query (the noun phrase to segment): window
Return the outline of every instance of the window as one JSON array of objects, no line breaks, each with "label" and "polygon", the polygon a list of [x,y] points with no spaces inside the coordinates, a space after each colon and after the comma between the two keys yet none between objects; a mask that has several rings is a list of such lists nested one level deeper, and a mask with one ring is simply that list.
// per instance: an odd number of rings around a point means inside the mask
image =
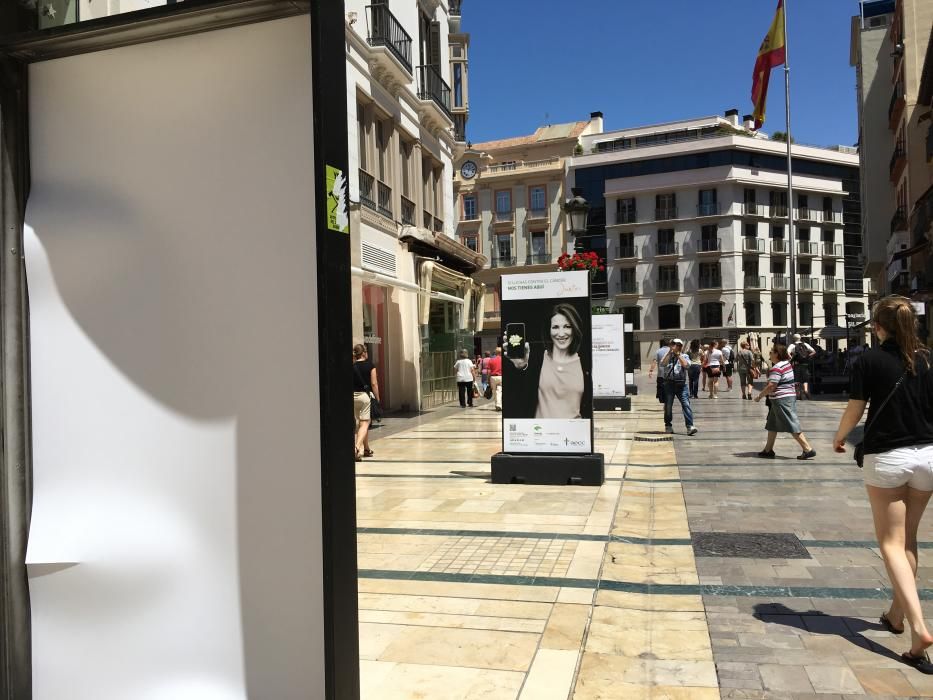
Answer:
[{"label": "window", "polygon": [[814,304],[811,302],[800,302],[798,305],[799,317],[799,321],[801,325],[809,327],[813,325],[813,314]]},{"label": "window", "polygon": [[658,325],[659,329],[678,329],[681,327],[680,318],[680,306],[675,304],[663,305],[658,307]]},{"label": "window", "polygon": [[700,251],[714,251],[719,249],[719,227],[715,224],[710,225],[705,225],[701,227],[701,232]]},{"label": "window", "polygon": [[753,223],[748,223],[744,225],[743,234],[747,237],[757,237],[757,224]]},{"label": "window", "polygon": [[541,231],[531,232],[531,248],[532,264],[540,264],[549,262],[550,257],[547,252],[547,241],[545,232]]},{"label": "window", "polygon": [[391,158],[388,150],[391,139],[392,128],[382,119],[375,120],[375,132],[377,163],[378,167],[376,175],[383,183],[390,183],[390,178]]},{"label": "window", "polygon": [[676,264],[669,266],[658,266],[658,288],[662,291],[675,291],[679,289],[679,279]]},{"label": "window", "polygon": [[357,111],[358,142],[359,158],[359,166],[361,170],[369,170],[368,143],[368,121],[366,117],[366,110],[364,106],[357,104]]},{"label": "window", "polygon": [[787,306],[786,302],[772,302],[771,306],[772,308],[772,317],[774,326],[785,326],[787,322]]},{"label": "window", "polygon": [[675,240],[674,229],[658,229],[658,255],[669,255],[677,253],[677,248]]},{"label": "window", "polygon": [[835,276],[835,263],[831,262],[823,263],[823,276],[831,278]]},{"label": "window", "polygon": [[772,212],[772,216],[787,216],[787,191],[769,191],[769,202]]},{"label": "window", "polygon": [[496,213],[506,213],[512,211],[511,198],[511,190],[500,190],[496,192]]},{"label": "window", "polygon": [[800,275],[806,276],[810,276],[812,269],[810,260],[800,260],[798,263],[798,271]]},{"label": "window", "polygon": [[656,219],[672,219],[677,218],[676,197],[676,193],[656,194]]},{"label": "window", "polygon": [[637,293],[636,283],[635,268],[623,268],[619,270],[620,280],[620,293]]},{"label": "window", "polygon": [[401,194],[410,200],[413,199],[413,188],[412,184],[413,180],[412,171],[412,157],[413,145],[400,138],[399,143],[399,157],[401,180]]},{"label": "window", "polygon": [[703,216],[715,215],[718,214],[717,193],[717,189],[699,189],[698,210],[698,215]]},{"label": "window", "polygon": [[805,194],[798,194],[797,199],[797,206],[800,211],[800,216],[805,219],[808,212],[808,196]]},{"label": "window", "polygon": [[785,225],[773,225],[771,229],[771,235],[773,239],[784,239],[785,235]]},{"label": "window", "polygon": [[823,307],[824,313],[824,325],[838,325],[838,304],[834,303],[824,303]]},{"label": "window", "polygon": [[622,307],[623,322],[626,324],[631,324],[633,330],[640,330],[640,314],[641,310],[640,307],[634,306]]},{"label": "window", "polygon": [[810,239],[811,229],[808,227],[799,227],[797,231],[797,237],[799,241],[809,241]]},{"label": "window", "polygon": [[463,54],[462,45],[451,45],[450,50],[451,48],[451,56],[454,58],[461,58]]},{"label": "window", "polygon": [[771,258],[771,273],[781,275],[785,274],[786,267],[785,266],[785,259],[781,258]]},{"label": "window", "polygon": [[746,325],[753,326],[761,326],[760,306],[760,302],[745,302],[744,306]]},{"label": "window", "polygon": [[832,197],[826,195],[823,199],[823,206],[824,218],[827,219],[832,220],[833,216],[833,204]]},{"label": "window", "polygon": [[704,289],[721,288],[720,264],[717,262],[713,263],[699,263],[699,288]]},{"label": "window", "polygon": [[616,200],[616,210],[617,216],[616,223],[635,223],[636,219],[636,205],[635,198],[624,198],[622,199]]},{"label": "window", "polygon": [[758,257],[745,257],[743,260],[742,269],[745,276],[759,276],[759,261]]},{"label": "window", "polygon": [[618,258],[631,258],[635,257],[634,252],[634,232],[624,232],[619,234],[619,243]]},{"label": "window", "polygon": [[701,328],[720,327],[724,324],[722,323],[723,309],[722,302],[713,302],[701,303],[699,306],[699,324]]},{"label": "window", "polygon": [[461,236],[461,241],[463,245],[464,245],[474,252],[479,252],[478,245],[478,239],[477,235],[473,234],[467,234]]},{"label": "window", "polygon": [[463,209],[463,220],[468,221],[477,220],[478,218],[476,194],[465,194],[462,199]]},{"label": "window", "polygon": [[463,107],[463,82],[462,78],[463,68],[463,64],[459,63],[454,63],[453,68],[453,87],[454,107]]},{"label": "window", "polygon": [[546,208],[546,190],[544,186],[532,186],[529,191],[530,209],[534,212],[539,212],[543,213]]},{"label": "window", "polygon": [[743,194],[743,202],[746,204],[756,204],[756,190],[753,188],[745,188]]},{"label": "window", "polygon": [[511,264],[510,261],[512,257],[512,238],[511,234],[499,234],[496,236],[497,250],[497,258],[505,264]]},{"label": "window", "polygon": [[821,240],[826,243],[835,243],[835,233],[834,229],[830,228],[823,228],[821,232]]}]

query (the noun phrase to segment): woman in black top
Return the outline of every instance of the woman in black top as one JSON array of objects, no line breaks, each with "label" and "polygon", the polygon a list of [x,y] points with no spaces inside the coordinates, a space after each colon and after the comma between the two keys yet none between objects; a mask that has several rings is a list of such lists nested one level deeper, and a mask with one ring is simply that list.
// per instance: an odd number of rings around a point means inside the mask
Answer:
[{"label": "woman in black top", "polygon": [[354,413],[357,426],[355,445],[355,461],[361,461],[362,457],[370,457],[374,454],[369,445],[368,438],[368,432],[370,424],[372,399],[380,400],[377,372],[373,363],[369,360],[366,347],[361,344],[356,344],[353,349],[354,361],[353,368]]},{"label": "woman in black top", "polygon": [[879,301],[873,309],[871,325],[874,333],[881,342],[880,347],[863,352],[851,369],[850,398],[834,439],[834,450],[843,453],[847,435],[858,423],[870,401],[864,439],[864,477],[873,513],[876,534],[888,574],[894,588],[894,598],[889,610],[881,616],[881,624],[897,635],[904,631],[905,618],[911,629],[911,648],[901,656],[910,665],[932,672],[926,649],[933,644],[933,635],[926,627],[916,585],[918,560],[917,533],[921,518],[933,491],[933,373],[930,366],[930,351],[919,342],[917,319],[911,303],[903,297],[889,296]]}]

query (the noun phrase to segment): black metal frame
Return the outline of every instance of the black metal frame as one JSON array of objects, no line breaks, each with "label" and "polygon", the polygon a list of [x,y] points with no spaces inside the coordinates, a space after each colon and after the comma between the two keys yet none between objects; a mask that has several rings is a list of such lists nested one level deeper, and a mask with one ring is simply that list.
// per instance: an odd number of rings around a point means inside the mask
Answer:
[{"label": "black metal frame", "polygon": [[[28,700],[32,695],[30,616],[25,554],[31,502],[31,473],[29,415],[28,321],[22,241],[29,180],[27,66],[32,62],[303,14],[310,15],[312,42],[315,192],[326,192],[325,163],[348,173],[344,30],[344,3],[340,0],[188,0],[179,4],[170,1],[166,6],[43,30],[35,30],[34,16],[4,2],[0,12],[0,96],[0,223],[3,240],[0,279],[4,299],[0,340],[2,382],[0,448],[0,700]],[[327,410],[321,410],[321,469],[324,579],[325,697],[330,700],[359,698],[355,477],[350,449],[352,398],[347,348],[351,346],[350,236],[327,229],[327,207],[320,205],[316,213],[318,305],[320,348],[320,395],[327,398]],[[339,59],[339,71],[329,64]]]}]

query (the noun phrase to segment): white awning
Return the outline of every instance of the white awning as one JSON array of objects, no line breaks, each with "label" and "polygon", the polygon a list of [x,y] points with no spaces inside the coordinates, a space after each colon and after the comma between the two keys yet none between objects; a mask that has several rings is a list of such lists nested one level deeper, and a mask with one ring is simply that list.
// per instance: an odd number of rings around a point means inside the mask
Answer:
[{"label": "white awning", "polygon": [[462,305],[465,301],[461,298],[437,291],[427,291],[422,289],[419,285],[353,266],[351,270],[352,275],[380,284],[388,286],[392,286],[403,290],[412,292],[431,299],[437,299],[457,303]]}]

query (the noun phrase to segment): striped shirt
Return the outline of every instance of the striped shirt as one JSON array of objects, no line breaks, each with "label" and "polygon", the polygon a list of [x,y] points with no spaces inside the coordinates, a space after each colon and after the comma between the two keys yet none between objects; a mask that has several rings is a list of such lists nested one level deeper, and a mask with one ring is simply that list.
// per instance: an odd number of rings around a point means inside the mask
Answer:
[{"label": "striped shirt", "polygon": [[774,390],[769,397],[776,399],[796,396],[794,372],[792,364],[787,359],[776,363],[770,370],[768,374],[768,382],[776,385]]}]

